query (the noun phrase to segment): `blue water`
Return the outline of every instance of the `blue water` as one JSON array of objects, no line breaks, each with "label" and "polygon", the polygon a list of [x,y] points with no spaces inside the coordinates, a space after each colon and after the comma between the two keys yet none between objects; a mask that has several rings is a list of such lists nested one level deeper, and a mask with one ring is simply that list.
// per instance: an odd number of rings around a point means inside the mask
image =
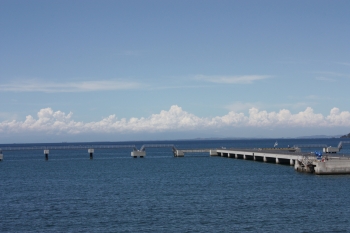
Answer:
[{"label": "blue water", "polygon": [[[43,151],[4,151],[4,161],[0,163],[0,232],[235,232],[350,232],[350,175],[317,176],[312,174],[298,173],[290,166],[219,157],[209,157],[207,153],[199,154],[186,154],[184,158],[174,158],[171,149],[167,148],[152,149],[148,147],[146,158],[131,159],[130,149],[108,150],[95,150],[94,159],[90,160],[86,150],[62,151],[50,151],[49,161],[44,161]],[[257,147],[272,147],[275,140],[219,140],[213,141],[127,142],[118,144],[136,144],[138,148],[145,143],[174,143],[178,148]],[[339,139],[297,140],[279,139],[278,144],[282,147],[289,145],[318,143],[337,146]],[[345,152],[350,150],[344,147]]]}]

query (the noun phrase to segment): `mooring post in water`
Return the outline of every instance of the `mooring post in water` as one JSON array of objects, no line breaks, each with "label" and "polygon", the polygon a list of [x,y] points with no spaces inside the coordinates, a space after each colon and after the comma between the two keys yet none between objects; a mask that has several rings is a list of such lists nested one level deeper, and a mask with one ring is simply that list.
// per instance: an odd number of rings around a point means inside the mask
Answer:
[{"label": "mooring post in water", "polygon": [[47,161],[48,160],[49,150],[44,150],[45,160]]},{"label": "mooring post in water", "polygon": [[4,160],[3,159],[3,156],[1,148],[0,150],[0,161]]},{"label": "mooring post in water", "polygon": [[93,158],[94,149],[88,149],[88,152],[90,156],[90,159],[94,159]]}]

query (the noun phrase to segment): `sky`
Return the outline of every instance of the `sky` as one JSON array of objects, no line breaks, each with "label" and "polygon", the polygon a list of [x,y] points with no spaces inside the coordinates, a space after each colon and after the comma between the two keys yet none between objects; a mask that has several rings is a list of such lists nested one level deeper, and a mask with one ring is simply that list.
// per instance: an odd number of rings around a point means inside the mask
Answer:
[{"label": "sky", "polygon": [[350,0],[248,0],[244,1],[206,0],[133,0],[105,1],[77,0],[73,1],[1,0],[0,6],[0,144],[4,143],[153,140],[241,137],[246,138],[257,137],[261,138],[294,137],[314,135],[343,135],[350,132],[350,109],[349,98],[350,76]]}]

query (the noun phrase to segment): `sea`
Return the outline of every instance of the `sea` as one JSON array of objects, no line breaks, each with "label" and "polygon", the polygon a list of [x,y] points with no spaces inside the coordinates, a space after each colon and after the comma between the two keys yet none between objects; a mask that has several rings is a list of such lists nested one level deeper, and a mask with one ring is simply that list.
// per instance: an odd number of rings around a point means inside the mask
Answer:
[{"label": "sea", "polygon": [[[208,153],[185,154],[182,158],[174,157],[171,148],[146,148],[146,158],[131,158],[131,148],[122,149],[95,149],[94,158],[90,160],[87,150],[50,150],[49,160],[45,161],[43,151],[39,150],[13,151],[3,151],[4,159],[0,164],[0,232],[350,232],[350,175],[319,175],[296,172],[292,166],[223,157],[210,157]],[[336,147],[338,143],[349,139],[331,138],[333,139],[270,139],[153,141],[81,143],[21,144],[1,144],[0,148],[8,147],[78,145],[102,144],[107,145],[135,145],[138,149],[144,144],[173,144],[179,149],[222,148],[254,148],[273,147],[277,140],[279,147],[284,147],[303,144],[323,144]],[[341,157],[350,155],[350,146],[348,143],[341,152]],[[323,148],[302,148],[308,153]]]}]

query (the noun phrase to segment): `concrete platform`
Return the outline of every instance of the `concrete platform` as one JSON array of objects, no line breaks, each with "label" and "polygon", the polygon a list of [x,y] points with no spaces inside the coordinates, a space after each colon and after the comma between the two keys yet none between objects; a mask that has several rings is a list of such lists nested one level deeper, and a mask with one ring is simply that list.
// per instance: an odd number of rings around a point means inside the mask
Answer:
[{"label": "concrete platform", "polygon": [[217,156],[257,161],[268,162],[279,164],[285,164],[289,165],[294,166],[295,170],[299,172],[303,172],[312,173],[320,175],[329,174],[350,174],[350,157],[332,156],[327,154],[318,159],[315,155],[310,153],[292,152],[287,152],[284,150],[280,151],[276,149],[268,151],[269,150],[253,149],[228,149],[230,150],[222,149],[217,149]]},{"label": "concrete platform", "polygon": [[319,161],[318,160],[315,164],[314,162],[315,168],[315,173],[318,174],[350,174],[350,160],[348,159],[338,159],[340,160],[334,159],[332,159],[325,162]]},{"label": "concrete platform", "polygon": [[146,151],[132,151],[131,154],[132,157],[137,158],[138,157],[142,158],[146,156]]}]

